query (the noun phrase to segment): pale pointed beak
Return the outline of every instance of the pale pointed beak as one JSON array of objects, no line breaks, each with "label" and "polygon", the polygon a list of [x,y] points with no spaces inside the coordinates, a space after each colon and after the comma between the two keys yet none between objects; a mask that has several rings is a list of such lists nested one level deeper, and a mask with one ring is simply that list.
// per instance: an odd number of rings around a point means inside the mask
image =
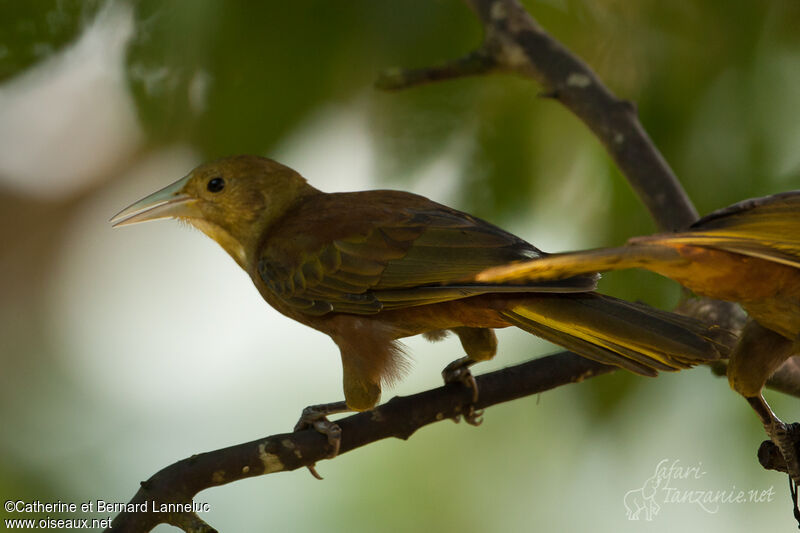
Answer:
[{"label": "pale pointed beak", "polygon": [[190,174],[154,193],[125,208],[109,220],[114,227],[163,218],[188,217],[195,217],[200,215],[196,205],[198,201],[196,198],[181,192],[192,174]]}]

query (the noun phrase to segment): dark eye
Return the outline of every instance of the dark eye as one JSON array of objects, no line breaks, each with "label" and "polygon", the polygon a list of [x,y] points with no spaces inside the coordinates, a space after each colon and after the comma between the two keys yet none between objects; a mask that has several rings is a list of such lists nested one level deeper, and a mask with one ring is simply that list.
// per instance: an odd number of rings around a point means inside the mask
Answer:
[{"label": "dark eye", "polygon": [[225,182],[223,178],[219,177],[215,177],[210,180],[207,184],[207,189],[209,192],[216,193],[221,191],[225,187]]}]

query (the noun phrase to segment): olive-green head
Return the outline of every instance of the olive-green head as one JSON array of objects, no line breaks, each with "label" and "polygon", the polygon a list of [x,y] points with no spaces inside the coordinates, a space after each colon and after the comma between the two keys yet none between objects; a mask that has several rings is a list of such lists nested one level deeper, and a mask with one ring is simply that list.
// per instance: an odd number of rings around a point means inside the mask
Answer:
[{"label": "olive-green head", "polygon": [[257,156],[242,155],[222,159],[201,165],[179,180],[125,208],[111,219],[113,227],[163,218],[180,218],[200,229],[230,253],[239,264],[245,268],[247,255],[257,244],[260,237],[276,219],[281,216],[303,196],[316,192],[297,172],[273,160]]}]

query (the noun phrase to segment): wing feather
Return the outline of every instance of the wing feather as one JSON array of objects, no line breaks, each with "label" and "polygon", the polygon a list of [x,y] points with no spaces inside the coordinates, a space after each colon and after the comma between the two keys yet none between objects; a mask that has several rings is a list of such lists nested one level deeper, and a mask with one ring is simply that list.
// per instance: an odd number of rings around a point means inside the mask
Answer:
[{"label": "wing feather", "polygon": [[493,292],[583,292],[595,288],[596,276],[584,276],[551,282],[527,283],[523,285],[491,284],[466,284],[462,281],[489,267],[541,256],[542,252],[526,242],[486,222],[412,194],[393,191],[371,191],[367,193],[322,194],[311,198],[289,214],[273,228],[261,248],[258,260],[258,272],[270,290],[289,306],[304,313],[318,315],[334,312],[373,314],[382,310],[433,303]]},{"label": "wing feather", "polygon": [[[785,264],[800,269],[800,191],[790,191],[769,196],[746,200],[713,212],[694,223],[687,232],[668,236],[665,238],[672,242],[711,247]],[[633,239],[632,242],[646,242],[648,238]],[[666,236],[654,236],[653,241]]]}]

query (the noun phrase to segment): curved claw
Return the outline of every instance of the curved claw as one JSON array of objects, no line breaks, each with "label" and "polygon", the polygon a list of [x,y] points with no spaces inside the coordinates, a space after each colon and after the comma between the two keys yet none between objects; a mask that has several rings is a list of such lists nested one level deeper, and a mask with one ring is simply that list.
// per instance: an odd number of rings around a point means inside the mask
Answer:
[{"label": "curved claw", "polygon": [[327,417],[323,416],[312,423],[313,428],[317,431],[327,436],[329,445],[331,446],[331,450],[326,458],[333,458],[337,456],[340,448],[342,431],[339,425],[327,419]]},{"label": "curved claw", "polygon": [[310,465],[308,465],[307,468],[311,475],[318,480],[323,480],[324,478],[317,472],[316,467],[316,463]]},{"label": "curved claw", "polygon": [[[473,404],[477,403],[479,396],[479,391],[477,383],[469,367],[477,361],[468,357],[463,357],[450,363],[443,369],[442,374],[445,383],[461,383],[472,391],[472,395],[471,404],[467,412],[463,414],[464,421],[470,425],[477,426],[482,423],[483,410],[476,410]],[[461,416],[456,416],[452,419],[458,423]]]},{"label": "curved claw", "polygon": [[469,367],[476,362],[468,357],[463,357],[450,363],[443,369],[442,374],[445,383],[461,383],[472,390],[472,402],[475,403],[478,399],[478,387],[476,381],[469,368]]},{"label": "curved claw", "polygon": [[[340,426],[327,418],[327,415],[351,411],[344,402],[333,402],[333,403],[313,405],[304,408],[300,417],[294,428],[294,432],[312,428],[326,436],[330,447],[330,451],[326,458],[333,458],[337,456],[340,449],[342,432]],[[323,479],[317,471],[314,464],[307,466],[310,473],[317,479],[321,480]]]},{"label": "curved claw", "polygon": [[473,426],[478,426],[482,424],[483,420],[483,416],[484,410],[475,410],[474,406],[470,406],[469,411],[463,415],[466,423]]}]

